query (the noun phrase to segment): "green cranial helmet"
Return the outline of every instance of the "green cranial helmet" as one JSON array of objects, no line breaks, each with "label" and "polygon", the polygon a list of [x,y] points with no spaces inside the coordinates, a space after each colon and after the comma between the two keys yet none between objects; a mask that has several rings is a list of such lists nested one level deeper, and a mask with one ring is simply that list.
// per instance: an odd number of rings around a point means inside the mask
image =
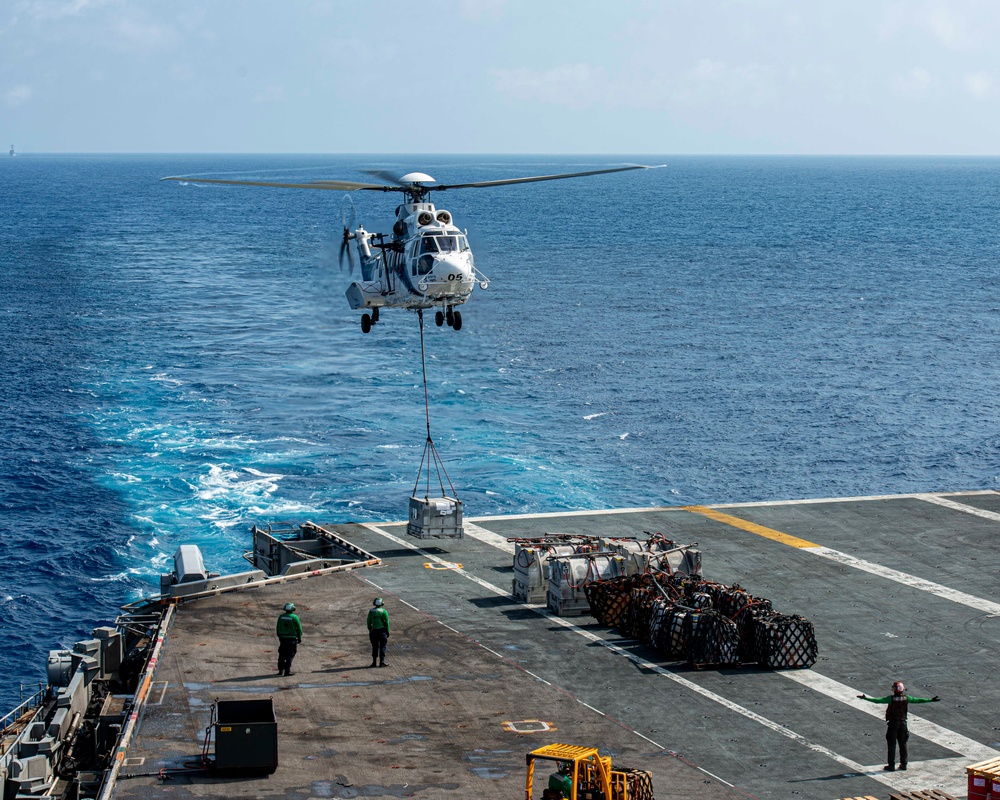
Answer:
[{"label": "green cranial helmet", "polygon": [[284,611],[287,612],[294,612],[295,610],[295,606],[293,603],[289,602],[284,605]]},{"label": "green cranial helmet", "polygon": [[380,596],[379,598],[375,598],[374,602],[373,600],[373,605],[376,607],[381,607],[385,604],[383,600]]}]

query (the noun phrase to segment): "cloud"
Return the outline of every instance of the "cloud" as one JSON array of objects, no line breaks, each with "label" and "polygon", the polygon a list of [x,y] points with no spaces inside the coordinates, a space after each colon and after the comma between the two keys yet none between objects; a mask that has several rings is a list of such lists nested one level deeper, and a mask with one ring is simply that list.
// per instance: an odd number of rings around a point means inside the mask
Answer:
[{"label": "cloud", "polygon": [[678,78],[671,94],[675,101],[687,104],[695,104],[722,100],[741,105],[766,105],[775,101],[779,94],[779,71],[772,66],[754,63],[732,65],[726,62],[706,58],[700,60]]},{"label": "cloud", "polygon": [[121,0],[23,0],[15,6],[15,11],[22,12],[35,19],[48,21],[80,15],[113,4],[118,4]]},{"label": "cloud", "polygon": [[578,109],[587,107],[603,101],[607,97],[608,80],[603,70],[593,68],[585,64],[565,64],[543,71],[520,68],[508,70],[493,70],[494,88],[501,94],[517,100],[534,100],[556,106],[564,106]]},{"label": "cloud", "polygon": [[894,93],[910,97],[924,97],[936,92],[942,82],[927,70],[916,66],[905,73],[892,76],[890,80],[890,87]]},{"label": "cloud", "polygon": [[794,77],[772,66],[757,63],[735,64],[705,58],[678,72],[633,70],[621,75],[609,75],[601,68],[583,64],[567,64],[540,71],[523,68],[493,71],[494,87],[499,93],[518,101],[530,100],[552,106],[582,109],[590,107],[643,109],[658,108],[674,104],[688,106],[711,106],[723,103],[741,106],[770,106],[778,102]]},{"label": "cloud", "polygon": [[13,87],[5,93],[4,98],[7,104],[12,107],[20,106],[28,102],[33,93],[33,89],[29,86],[25,84],[21,84]]},{"label": "cloud", "polygon": [[991,76],[985,72],[969,73],[963,77],[963,85],[966,92],[970,95],[976,98],[987,98],[993,96],[993,80]]},{"label": "cloud", "polygon": [[252,100],[256,103],[265,104],[272,104],[283,103],[287,101],[287,95],[284,88],[280,85],[276,84],[271,84],[255,94]]},{"label": "cloud", "polygon": [[934,3],[927,5],[922,9],[918,19],[923,28],[929,32],[939,43],[950,49],[966,49],[973,43],[974,38],[969,28],[967,20],[958,15],[953,9],[943,4]]},{"label": "cloud", "polygon": [[176,30],[172,27],[145,20],[137,16],[134,15],[114,21],[112,29],[118,44],[130,50],[137,50],[145,54],[154,51],[168,51],[176,47],[180,40]]},{"label": "cloud", "polygon": [[168,73],[173,80],[180,82],[189,82],[195,79],[197,75],[196,71],[190,63],[173,63],[169,68]]},{"label": "cloud", "polygon": [[973,0],[959,4],[944,2],[940,0],[903,0],[891,4],[884,10],[879,32],[886,39],[910,40],[914,31],[921,32],[947,50],[973,52],[992,45],[992,35],[1000,19],[996,3]]},{"label": "cloud", "polygon": [[475,21],[486,19],[494,20],[500,17],[507,4],[507,0],[461,0],[460,7],[460,13],[463,18]]}]

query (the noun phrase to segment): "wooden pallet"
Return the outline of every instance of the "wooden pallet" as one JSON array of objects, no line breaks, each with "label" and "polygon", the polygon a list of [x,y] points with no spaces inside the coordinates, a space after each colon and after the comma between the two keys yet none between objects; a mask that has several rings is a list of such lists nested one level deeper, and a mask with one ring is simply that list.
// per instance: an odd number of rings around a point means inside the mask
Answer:
[{"label": "wooden pallet", "polygon": [[966,767],[967,774],[981,775],[996,779],[1000,779],[1000,758],[995,758]]}]

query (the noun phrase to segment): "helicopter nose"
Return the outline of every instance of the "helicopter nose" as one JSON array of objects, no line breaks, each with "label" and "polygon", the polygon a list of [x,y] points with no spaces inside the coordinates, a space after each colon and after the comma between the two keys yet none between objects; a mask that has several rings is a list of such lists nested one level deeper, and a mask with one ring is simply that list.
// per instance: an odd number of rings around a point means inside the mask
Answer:
[{"label": "helicopter nose", "polygon": [[434,271],[434,278],[436,282],[447,285],[454,285],[457,290],[460,284],[466,283],[472,280],[472,270],[467,259],[453,256],[446,256],[436,260]]}]

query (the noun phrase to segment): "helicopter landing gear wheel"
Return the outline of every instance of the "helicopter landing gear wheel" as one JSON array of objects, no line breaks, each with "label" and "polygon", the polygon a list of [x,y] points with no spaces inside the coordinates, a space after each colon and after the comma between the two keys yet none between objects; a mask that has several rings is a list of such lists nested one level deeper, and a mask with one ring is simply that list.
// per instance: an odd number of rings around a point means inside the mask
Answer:
[{"label": "helicopter landing gear wheel", "polygon": [[449,306],[446,311],[446,320],[449,327],[454,327],[454,313],[453,309]]},{"label": "helicopter landing gear wheel", "polygon": [[361,326],[362,332],[366,334],[371,331],[372,323],[372,317],[368,313],[364,313],[361,319]]},{"label": "helicopter landing gear wheel", "polygon": [[453,321],[452,326],[455,331],[461,330],[462,324],[462,316],[460,311],[455,311],[453,315]]},{"label": "helicopter landing gear wheel", "polygon": [[443,326],[445,319],[444,315],[442,311],[438,310],[435,314],[435,324],[439,327]]}]

